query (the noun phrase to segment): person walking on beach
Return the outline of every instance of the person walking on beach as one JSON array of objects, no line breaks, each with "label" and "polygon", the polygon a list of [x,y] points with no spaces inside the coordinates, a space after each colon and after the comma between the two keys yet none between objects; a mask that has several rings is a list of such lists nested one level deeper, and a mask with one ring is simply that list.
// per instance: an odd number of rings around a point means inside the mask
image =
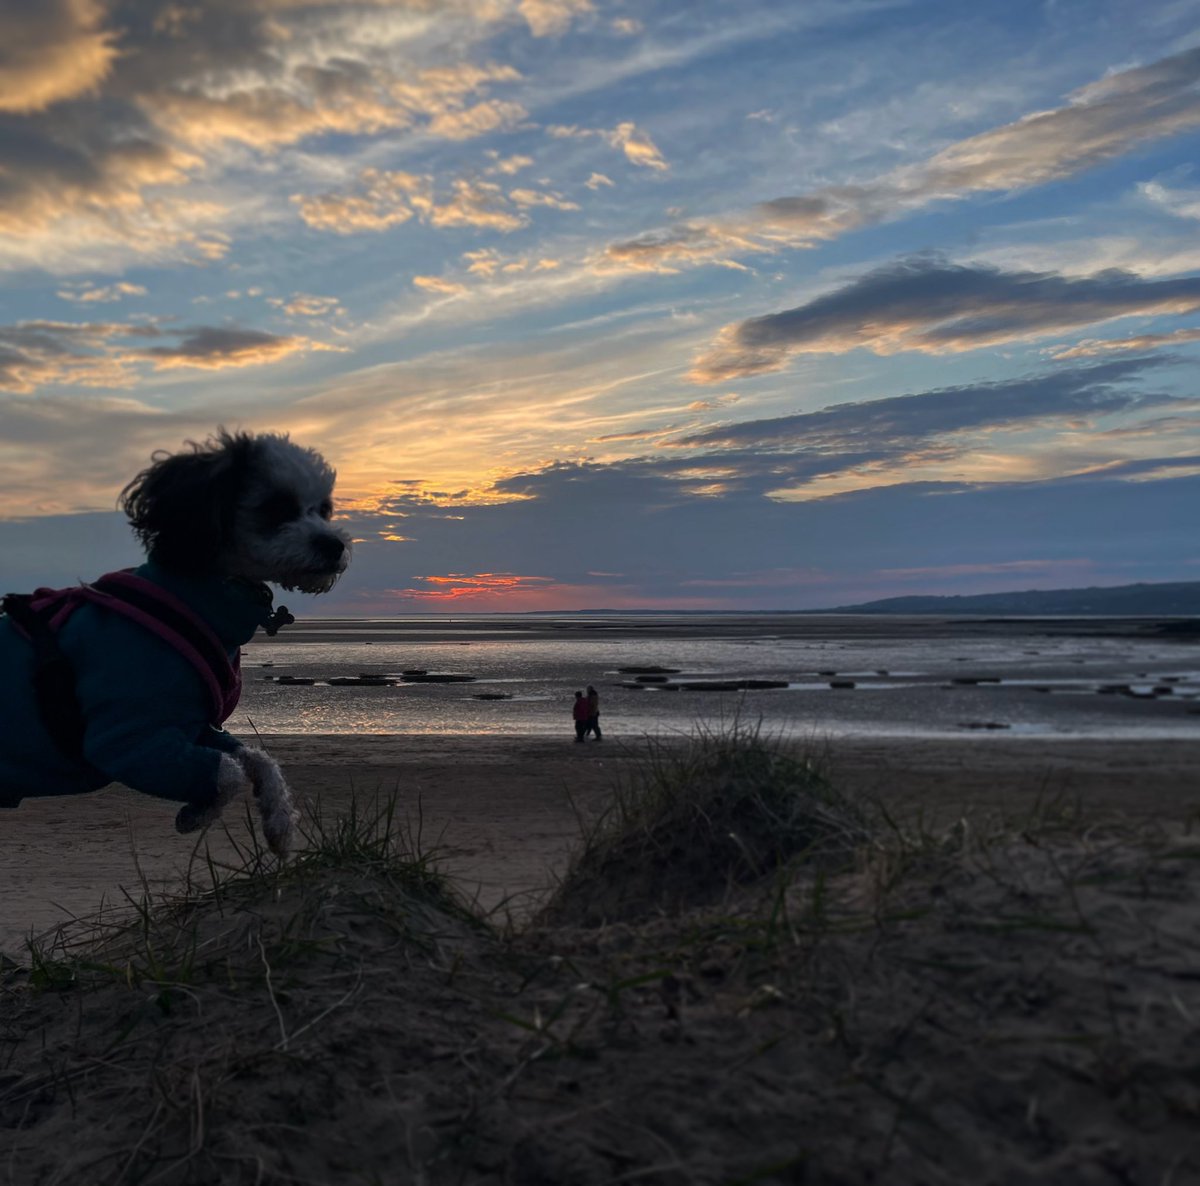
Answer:
[{"label": "person walking on beach", "polygon": [[584,743],[589,726],[589,704],[582,691],[576,691],[573,709],[573,716],[577,743]]},{"label": "person walking on beach", "polygon": [[584,735],[589,731],[593,733],[597,741],[603,740],[599,722],[599,708],[600,698],[594,686],[588,685],[586,700],[588,707],[588,713],[587,728]]}]

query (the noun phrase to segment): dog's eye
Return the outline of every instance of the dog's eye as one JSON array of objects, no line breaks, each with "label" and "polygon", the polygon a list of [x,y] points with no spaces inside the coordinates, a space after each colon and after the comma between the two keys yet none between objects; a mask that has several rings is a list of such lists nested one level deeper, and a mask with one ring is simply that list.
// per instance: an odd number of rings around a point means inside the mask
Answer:
[{"label": "dog's eye", "polygon": [[318,513],[322,518],[327,520],[331,519],[333,511],[333,505],[331,501],[326,498],[318,507]]},{"label": "dog's eye", "polygon": [[299,503],[295,496],[286,492],[276,492],[263,502],[259,508],[259,514],[264,523],[269,526],[276,527],[300,517],[301,509]]}]

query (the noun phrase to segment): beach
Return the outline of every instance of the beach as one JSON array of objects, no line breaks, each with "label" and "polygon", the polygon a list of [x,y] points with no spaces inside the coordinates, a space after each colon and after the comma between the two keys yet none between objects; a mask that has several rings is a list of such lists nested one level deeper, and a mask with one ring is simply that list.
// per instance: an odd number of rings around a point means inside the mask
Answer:
[{"label": "beach", "polygon": [[[1200,802],[1200,672],[1192,645],[1143,622],[819,622],[799,617],[769,620],[313,624],[290,640],[252,643],[243,659],[248,693],[230,731],[279,760],[303,812],[299,837],[286,863],[266,856],[247,800],[200,836],[177,835],[174,806],[113,785],[89,796],[29,800],[0,819],[0,1127],[12,1182],[287,1183],[364,1180],[462,1184],[649,1182],[674,1185],[992,1182],[1068,1186],[1196,1180],[1200,984],[1194,978]],[[576,744],[568,711],[572,687],[598,686],[605,740]],[[725,693],[686,684],[764,678],[787,687]],[[649,666],[677,668],[677,691],[635,686]],[[420,667],[473,680],[404,684],[402,672]]]},{"label": "beach", "polygon": [[[298,796],[334,816],[356,797],[391,796],[447,871],[487,910],[507,908],[521,916],[562,870],[580,835],[580,822],[603,809],[616,785],[633,777],[659,742],[616,734],[577,746],[565,730],[562,738],[446,734],[271,736],[260,739],[281,763]],[[1057,798],[1077,800],[1089,810],[1135,818],[1181,819],[1200,810],[1200,739],[1141,741],[989,735],[947,739],[819,738],[790,743],[796,752],[811,753],[827,767],[831,781],[845,793],[877,797],[891,809],[943,820],[983,812],[1019,816]],[[0,951],[20,949],[22,938],[122,899],[122,887],[137,897],[142,876],[157,886],[182,877],[196,857],[196,839],[175,834],[172,805],[114,787],[83,798],[32,800],[1,816]],[[243,815],[234,809],[226,819],[230,837],[217,827],[206,838],[217,857],[236,859],[232,840],[246,843]]]},{"label": "beach", "polygon": [[[60,1181],[178,1185],[412,1180],[433,1186],[645,1182],[671,1186],[1013,1183],[1062,1186],[1195,1181],[1200,987],[1195,978],[1200,747],[1193,743],[984,737],[947,740],[830,739],[818,748],[743,733],[686,740],[373,736],[265,737],[305,804],[304,842],[286,864],[258,860],[238,814],[197,843],[172,833],[170,808],[113,788],[73,803],[34,802],[6,815],[2,897],[34,930],[130,886],[130,908],[12,951],[0,972],[0,1142],[13,1186]],[[580,831],[611,807],[604,830]]]}]

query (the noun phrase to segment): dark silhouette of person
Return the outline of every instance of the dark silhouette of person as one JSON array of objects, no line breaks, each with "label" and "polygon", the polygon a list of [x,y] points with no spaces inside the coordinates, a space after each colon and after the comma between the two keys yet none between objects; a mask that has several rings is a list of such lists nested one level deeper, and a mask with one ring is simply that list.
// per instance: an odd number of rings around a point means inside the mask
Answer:
[{"label": "dark silhouette of person", "polygon": [[588,707],[588,719],[585,734],[590,731],[594,734],[597,741],[603,740],[599,722],[599,710],[600,698],[594,686],[588,685],[587,690],[586,702]]},{"label": "dark silhouette of person", "polygon": [[577,743],[584,743],[589,726],[589,716],[590,710],[588,701],[582,691],[576,691],[573,709],[573,716]]}]

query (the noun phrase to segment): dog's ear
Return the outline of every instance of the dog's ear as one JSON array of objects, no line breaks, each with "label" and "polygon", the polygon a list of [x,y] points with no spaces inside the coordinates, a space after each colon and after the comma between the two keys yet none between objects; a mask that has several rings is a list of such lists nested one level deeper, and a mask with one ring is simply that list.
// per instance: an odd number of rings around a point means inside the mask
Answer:
[{"label": "dog's ear", "polygon": [[177,454],[156,453],[152,464],[138,474],[122,491],[118,502],[151,559],[174,571],[196,574],[213,571],[219,555],[232,536],[235,509],[256,449],[254,438],[244,433],[231,434],[220,428],[216,437],[202,444],[188,441],[191,451]]}]

